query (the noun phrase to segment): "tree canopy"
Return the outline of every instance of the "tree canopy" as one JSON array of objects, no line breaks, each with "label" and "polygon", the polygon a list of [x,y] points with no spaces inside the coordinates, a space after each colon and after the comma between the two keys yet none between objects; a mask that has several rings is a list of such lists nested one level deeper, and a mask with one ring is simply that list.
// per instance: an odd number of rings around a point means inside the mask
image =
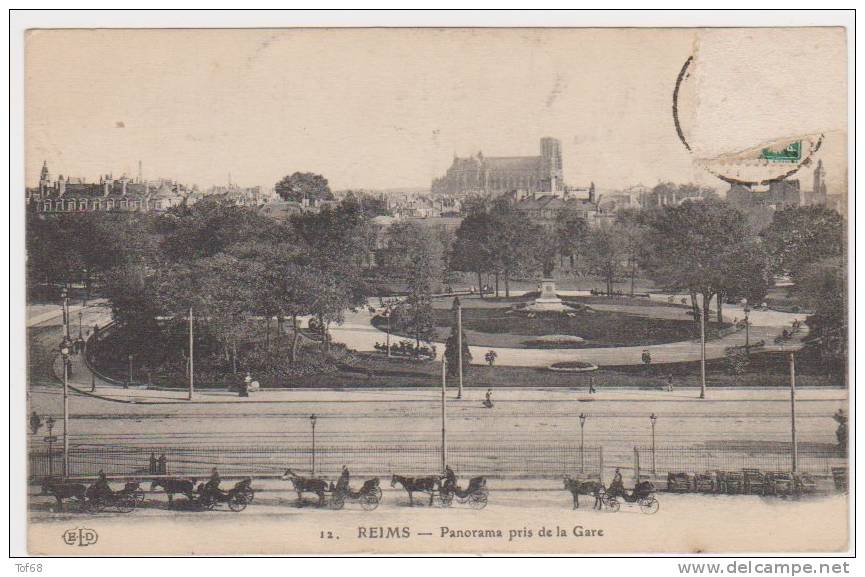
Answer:
[{"label": "tree canopy", "polygon": [[326,178],[321,175],[309,172],[295,172],[284,177],[276,183],[274,189],[276,193],[285,200],[290,200],[300,202],[306,199],[311,201],[316,200],[331,200],[334,198]]}]

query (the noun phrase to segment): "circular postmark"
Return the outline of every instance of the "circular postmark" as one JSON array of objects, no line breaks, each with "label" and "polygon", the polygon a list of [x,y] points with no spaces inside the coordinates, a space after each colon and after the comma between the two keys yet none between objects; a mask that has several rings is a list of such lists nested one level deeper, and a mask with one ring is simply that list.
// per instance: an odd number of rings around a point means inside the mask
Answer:
[{"label": "circular postmark", "polygon": [[709,158],[698,158],[682,123],[681,114],[684,93],[696,61],[695,56],[691,55],[684,63],[677,77],[672,97],[672,115],[678,138],[697,164],[719,179],[729,184],[754,188],[769,185],[774,182],[782,181],[796,174],[802,167],[810,165],[814,156],[819,150],[823,142],[824,134],[798,136],[771,140],[750,148]]}]

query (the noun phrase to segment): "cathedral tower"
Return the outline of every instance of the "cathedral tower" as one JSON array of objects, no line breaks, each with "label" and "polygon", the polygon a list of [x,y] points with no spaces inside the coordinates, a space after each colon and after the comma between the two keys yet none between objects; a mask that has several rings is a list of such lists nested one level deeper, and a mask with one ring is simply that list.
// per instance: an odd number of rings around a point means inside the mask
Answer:
[{"label": "cathedral tower", "polygon": [[562,191],[563,187],[561,145],[559,140],[551,137],[545,137],[540,140],[541,155],[543,164],[545,180],[549,180],[549,192],[556,193]]}]

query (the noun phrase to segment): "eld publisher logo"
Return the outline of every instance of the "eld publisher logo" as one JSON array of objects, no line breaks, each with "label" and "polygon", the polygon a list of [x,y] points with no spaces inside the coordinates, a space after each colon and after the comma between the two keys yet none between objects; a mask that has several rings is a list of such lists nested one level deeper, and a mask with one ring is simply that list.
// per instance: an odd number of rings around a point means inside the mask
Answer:
[{"label": "eld publisher logo", "polygon": [[98,535],[95,530],[86,528],[77,528],[73,529],[70,529],[64,532],[63,537],[64,542],[68,545],[73,546],[77,545],[82,547],[96,544],[98,540]]}]

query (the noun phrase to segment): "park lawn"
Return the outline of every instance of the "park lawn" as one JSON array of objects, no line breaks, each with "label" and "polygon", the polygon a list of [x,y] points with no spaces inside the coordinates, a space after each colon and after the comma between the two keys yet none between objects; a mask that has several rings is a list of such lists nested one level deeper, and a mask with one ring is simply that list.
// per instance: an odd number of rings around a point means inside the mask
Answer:
[{"label": "park lawn", "polygon": [[[548,335],[570,335],[584,338],[585,342],[572,347],[581,348],[644,346],[695,339],[699,338],[699,327],[688,314],[690,308],[666,303],[649,303],[644,299],[628,299],[587,298],[578,300],[580,304],[619,305],[634,311],[620,310],[576,309],[568,314],[537,314],[532,317],[509,310],[512,305],[522,303],[525,299],[465,299],[462,314],[462,326],[471,345],[495,348],[543,348],[543,344],[537,342],[537,337]],[[447,339],[454,325],[454,314],[448,306],[442,306],[441,299],[434,310],[436,340],[440,342]],[[391,327],[393,334],[408,339],[412,338],[410,328]],[[710,322],[707,327],[707,338],[717,337],[719,323]],[[382,331],[387,329],[387,321],[380,317],[373,317],[372,324]],[[648,311],[656,307],[671,311],[660,318],[648,315]],[[562,348],[561,344],[551,347]],[[721,327],[729,327],[725,322]]]},{"label": "park lawn", "polygon": [[[554,372],[543,368],[471,365],[464,378],[464,385],[471,387],[563,387],[587,389],[591,381],[597,387],[609,386],[643,388],[661,388],[666,386],[668,376],[672,374],[674,387],[697,387],[700,383],[700,362],[687,362],[653,366],[647,371],[642,367],[607,367],[591,372],[574,374]],[[289,386],[350,386],[393,387],[407,386],[440,387],[441,364],[433,361],[416,361],[400,358],[387,359],[382,353],[353,353],[354,361],[350,367],[342,367],[338,374],[299,379]],[[781,353],[754,353],[749,371],[741,375],[729,374],[725,359],[718,359],[707,362],[707,387],[772,387],[789,386],[789,367],[786,355]],[[797,367],[797,385],[802,386],[841,386],[845,384],[842,379],[820,366],[810,351],[801,354]],[[457,381],[450,377],[449,386]]]},{"label": "park lawn", "polygon": [[[665,386],[669,375],[673,376],[674,387],[699,386],[700,372],[699,362],[687,362],[652,366],[648,371],[642,367],[606,367],[586,373],[560,373],[541,368],[473,365],[465,372],[464,385],[468,387],[535,387],[539,388],[560,387],[587,389],[591,381],[598,389],[606,386],[644,388],[660,388]],[[256,376],[263,388],[282,388],[423,387],[440,387],[441,364],[433,361],[394,357],[389,359],[382,353],[344,352],[336,370],[322,373],[288,377]],[[725,359],[707,361],[707,383],[708,387],[753,386],[789,386],[789,372],[786,355],[778,353],[754,353],[749,371],[741,375],[729,375]],[[800,353],[797,368],[797,384],[801,386],[844,386],[843,378],[819,365],[814,355]],[[182,375],[167,376],[154,385],[170,388],[171,383],[182,383]],[[197,387],[225,389],[226,383],[199,382]],[[454,385],[457,381],[451,377],[448,385]]]}]

